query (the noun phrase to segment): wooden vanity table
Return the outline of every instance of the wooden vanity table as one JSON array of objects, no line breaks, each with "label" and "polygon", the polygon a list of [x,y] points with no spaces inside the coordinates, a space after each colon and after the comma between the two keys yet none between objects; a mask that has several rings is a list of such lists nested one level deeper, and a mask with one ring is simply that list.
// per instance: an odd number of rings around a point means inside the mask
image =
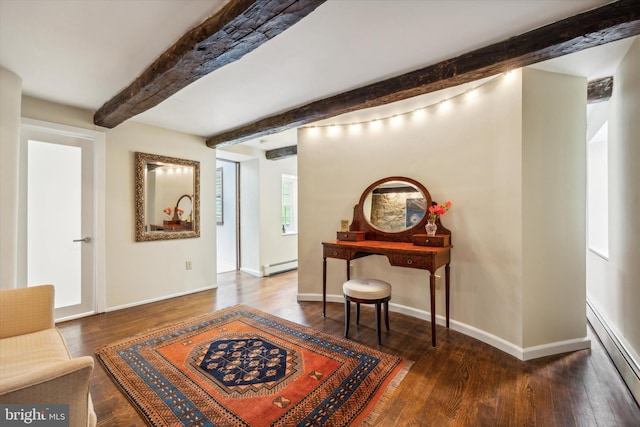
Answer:
[{"label": "wooden vanity table", "polygon": [[[354,218],[348,232],[337,232],[337,240],[322,242],[323,250],[323,315],[326,315],[326,294],[327,258],[341,259],[346,261],[346,279],[350,280],[350,261],[370,255],[385,255],[392,266],[419,269],[429,271],[429,282],[431,318],[432,345],[436,347],[436,315],[435,300],[436,270],[444,265],[445,271],[446,326],[449,326],[451,231],[447,229],[437,220],[438,230],[436,236],[426,236],[424,226],[427,221],[427,207],[432,204],[430,195],[426,188],[416,181],[402,177],[391,177],[376,182],[366,189],[359,202],[354,208]],[[378,210],[375,205],[385,205],[371,200],[376,197],[376,192],[383,195],[388,194],[394,199],[412,199],[405,204],[424,205],[422,212],[406,208],[405,213],[406,224],[405,228],[390,224],[394,220],[381,219],[382,215],[368,212]],[[403,197],[397,197],[398,192]]]}]

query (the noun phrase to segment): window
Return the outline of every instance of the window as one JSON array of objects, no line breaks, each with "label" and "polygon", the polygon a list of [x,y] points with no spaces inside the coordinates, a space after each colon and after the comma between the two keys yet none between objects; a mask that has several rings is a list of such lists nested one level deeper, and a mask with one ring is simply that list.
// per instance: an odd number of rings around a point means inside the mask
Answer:
[{"label": "window", "polygon": [[281,192],[282,196],[281,205],[281,218],[282,234],[297,233],[297,176],[283,174],[282,179]]},{"label": "window", "polygon": [[589,142],[587,148],[587,196],[588,202],[587,206],[588,226],[588,246],[591,251],[607,259],[608,256],[608,147],[607,122],[605,123]]}]

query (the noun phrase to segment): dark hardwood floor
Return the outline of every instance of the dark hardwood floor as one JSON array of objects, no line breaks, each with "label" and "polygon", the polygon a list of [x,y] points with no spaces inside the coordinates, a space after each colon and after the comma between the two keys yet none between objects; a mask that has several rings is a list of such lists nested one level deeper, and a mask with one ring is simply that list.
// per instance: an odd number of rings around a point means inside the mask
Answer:
[{"label": "dark hardwood floor", "polygon": [[[524,362],[479,341],[437,325],[438,348],[431,347],[429,322],[391,312],[391,332],[383,331],[382,351],[401,356],[414,362],[410,371],[391,397],[385,403],[377,426],[640,426],[640,409],[618,374],[599,341],[591,331],[592,349],[585,350]],[[336,336],[343,336],[344,317],[343,304],[328,303],[326,319],[322,315],[322,304],[318,302],[296,302],[297,272],[289,272],[269,278],[257,278],[241,273],[226,273],[219,275],[217,289],[58,324],[74,356],[93,355],[95,350],[116,340],[231,305],[244,304]],[[144,422],[96,360],[91,390],[99,426],[141,426]],[[350,327],[350,338],[363,344],[375,347],[377,342],[372,308],[363,305],[360,325]]]}]

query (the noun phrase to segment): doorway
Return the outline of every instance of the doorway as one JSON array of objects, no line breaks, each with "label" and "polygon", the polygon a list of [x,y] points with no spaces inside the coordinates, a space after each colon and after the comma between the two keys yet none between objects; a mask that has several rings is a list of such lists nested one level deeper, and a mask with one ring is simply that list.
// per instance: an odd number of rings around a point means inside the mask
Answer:
[{"label": "doorway", "polygon": [[221,273],[238,270],[240,263],[240,249],[239,240],[240,236],[239,221],[239,170],[240,166],[238,162],[227,160],[217,159],[216,164],[216,216],[217,274]]},{"label": "doorway", "polygon": [[99,219],[104,217],[99,210],[104,203],[98,203],[105,191],[98,191],[98,185],[105,180],[97,172],[104,170],[96,160],[104,151],[104,133],[27,121],[23,121],[21,132],[21,163],[24,167],[20,179],[21,242],[19,268],[19,283],[23,286],[33,286],[52,283],[55,287],[55,320],[71,319],[95,313],[104,304],[97,291],[100,280],[97,271],[102,262],[97,261],[105,249]]}]

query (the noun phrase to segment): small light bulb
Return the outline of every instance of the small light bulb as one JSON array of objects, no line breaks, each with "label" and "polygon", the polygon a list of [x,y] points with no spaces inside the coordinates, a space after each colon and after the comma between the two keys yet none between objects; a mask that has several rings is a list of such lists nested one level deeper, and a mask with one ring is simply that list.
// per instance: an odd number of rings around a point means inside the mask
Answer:
[{"label": "small light bulb", "polygon": [[402,124],[404,120],[404,117],[401,115],[396,115],[391,118],[391,124],[395,126],[398,126]]}]

